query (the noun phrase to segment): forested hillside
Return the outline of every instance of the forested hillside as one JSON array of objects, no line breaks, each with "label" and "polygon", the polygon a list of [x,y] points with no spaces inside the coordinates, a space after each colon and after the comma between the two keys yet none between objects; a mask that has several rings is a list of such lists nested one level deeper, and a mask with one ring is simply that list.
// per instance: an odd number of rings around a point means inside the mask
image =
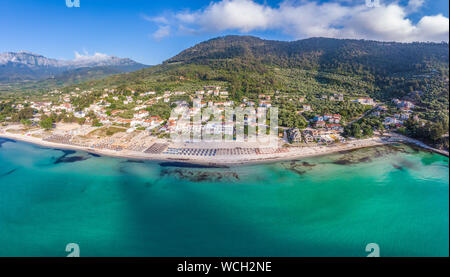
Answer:
[{"label": "forested hillside", "polygon": [[371,96],[379,100],[388,101],[392,99],[409,97],[425,109],[428,119],[434,120],[448,117],[449,43],[402,43],[314,38],[292,42],[272,41],[246,36],[227,36],[206,41],[184,51],[160,65],[131,73],[113,76],[103,80],[84,83],[81,87],[90,88],[103,88],[107,87],[138,91],[193,90],[198,89],[207,84],[227,86],[234,99],[239,100],[243,97],[254,97],[260,93],[272,93],[277,90],[311,97],[341,92],[347,96]]}]

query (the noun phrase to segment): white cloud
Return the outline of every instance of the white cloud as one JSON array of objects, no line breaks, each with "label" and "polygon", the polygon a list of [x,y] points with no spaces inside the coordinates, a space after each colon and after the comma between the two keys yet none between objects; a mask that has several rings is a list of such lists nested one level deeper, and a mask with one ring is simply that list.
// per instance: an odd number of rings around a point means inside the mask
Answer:
[{"label": "white cloud", "polygon": [[449,32],[449,18],[445,17],[441,14],[434,16],[425,16],[418,22],[417,27],[417,36],[423,36],[427,37],[427,40],[432,41],[436,41],[445,40],[442,38],[446,38],[448,42]]},{"label": "white cloud", "polygon": [[110,56],[106,54],[96,52],[94,55],[88,55],[90,54],[86,51],[85,50],[83,54],[78,53],[80,52],[75,51],[74,54],[75,54],[75,58],[74,61],[77,62],[97,62],[104,61],[110,58]]},{"label": "white cloud", "polygon": [[380,1],[381,5],[377,7],[368,7],[364,1],[352,1],[342,0],[325,3],[321,3],[311,0],[286,0],[275,7],[259,3],[254,0],[221,0],[211,2],[206,8],[192,11],[175,11],[164,16],[153,17],[149,20],[158,24],[160,28],[152,35],[156,39],[161,39],[169,35],[172,27],[180,32],[188,30],[189,34],[202,32],[219,33],[226,31],[238,31],[242,33],[271,30],[280,31],[296,39],[319,36],[326,37],[367,39],[408,42],[415,41],[448,41],[449,32],[448,23],[448,18],[440,14],[424,16],[416,24],[407,17],[412,13],[420,9],[424,4],[426,0],[410,0],[407,5],[402,5],[397,1]]},{"label": "white cloud", "polygon": [[425,1],[426,0],[409,0],[407,7],[408,10],[412,12],[414,12],[421,8],[424,5]]},{"label": "white cloud", "polygon": [[170,35],[170,33],[171,29],[169,25],[165,25],[163,26],[159,26],[157,31],[154,33],[153,34],[153,38],[156,40],[160,40]]},{"label": "white cloud", "polygon": [[[227,30],[238,30],[244,33],[254,30],[269,28],[275,11],[271,8],[267,6],[259,4],[249,0],[226,0],[219,2],[210,4],[204,11],[200,11],[193,14],[194,20],[205,29],[222,31]],[[186,19],[186,14],[183,15]]]},{"label": "white cloud", "polygon": [[413,36],[413,32],[415,32],[416,27],[412,24],[411,20],[407,19],[405,10],[401,7],[394,4],[387,6],[381,6],[377,8],[367,9],[353,16],[345,23],[345,27],[344,29],[347,35],[351,37],[356,37],[360,36],[363,38],[369,38],[377,40],[386,40],[409,41],[414,40]]},{"label": "white cloud", "polygon": [[338,3],[329,3],[319,4],[315,2],[306,2],[303,4],[297,6],[290,2],[283,2],[278,9],[275,10],[275,15],[272,20],[276,29],[279,29],[295,38],[314,37],[322,36],[325,37],[341,37],[346,30],[342,28],[344,23],[351,18],[352,14],[357,14],[366,6],[356,6],[352,7],[342,5]]},{"label": "white cloud", "polygon": [[404,8],[394,4],[389,5],[363,11],[350,19],[346,24],[344,29],[346,32],[344,36],[389,41],[399,41],[403,42],[422,41],[448,41],[449,29],[449,19],[441,15],[429,16],[425,16],[416,24],[406,17],[407,14]]}]

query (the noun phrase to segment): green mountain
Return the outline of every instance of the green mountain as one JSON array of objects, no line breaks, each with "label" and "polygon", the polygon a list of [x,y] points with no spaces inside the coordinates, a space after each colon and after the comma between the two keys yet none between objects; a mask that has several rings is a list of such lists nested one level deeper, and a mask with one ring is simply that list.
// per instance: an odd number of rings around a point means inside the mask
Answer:
[{"label": "green mountain", "polygon": [[0,84],[0,93],[33,92],[45,92],[57,88],[65,87],[82,83],[87,81],[98,80],[117,74],[134,71],[143,68],[141,67],[128,67],[100,66],[98,67],[86,67],[68,70],[44,80],[32,81],[23,81],[10,83]]},{"label": "green mountain", "polygon": [[178,55],[170,59],[165,63],[198,63],[202,64],[209,60],[241,58],[258,61],[265,64],[276,65],[282,67],[297,67],[307,69],[323,70],[328,72],[347,73],[360,73],[366,70],[372,73],[382,73],[386,74],[420,70],[426,70],[426,67],[441,63],[448,64],[448,43],[414,43],[410,44],[356,40],[343,40],[324,38],[313,38],[291,42],[263,40],[255,37],[228,36],[210,40],[199,44],[182,52]]},{"label": "green mountain", "polygon": [[[238,75],[243,70],[249,70],[245,73],[259,72],[267,74],[281,82],[277,69],[292,69],[343,75],[355,75],[367,77],[375,77],[383,79],[388,77],[407,76],[422,73],[437,72],[441,74],[448,73],[449,51],[449,43],[400,43],[357,40],[344,40],[324,38],[314,38],[291,42],[263,40],[255,37],[227,36],[206,41],[184,51],[160,65],[150,69],[145,69],[132,74],[126,74],[119,78],[108,80],[117,85],[128,80],[136,80],[138,86],[143,81],[152,80],[155,74],[166,78],[169,82],[171,77],[179,77],[176,73],[185,73],[189,79],[228,81],[234,75]],[[227,73],[222,75],[216,73]]]},{"label": "green mountain", "polygon": [[449,43],[403,43],[340,39],[314,38],[290,42],[265,40],[248,36],[227,36],[206,41],[184,51],[160,65],[130,73],[112,76],[102,80],[83,83],[84,88],[117,88],[122,91],[172,90],[186,90],[191,91],[199,89],[208,84],[227,87],[236,101],[244,97],[254,98],[260,93],[272,93],[277,90],[296,95],[303,95],[312,98],[325,94],[342,93],[347,96],[370,96],[380,100],[388,101],[394,98],[410,97],[422,107],[427,114],[427,119],[448,118]]}]

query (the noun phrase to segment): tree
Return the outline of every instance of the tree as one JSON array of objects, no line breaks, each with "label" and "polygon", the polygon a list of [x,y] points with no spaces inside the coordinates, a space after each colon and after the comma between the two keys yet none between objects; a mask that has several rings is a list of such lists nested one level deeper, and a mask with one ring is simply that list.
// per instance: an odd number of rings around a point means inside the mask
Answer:
[{"label": "tree", "polygon": [[98,121],[100,120],[96,119],[92,121],[92,126],[95,127],[100,127],[104,125]]},{"label": "tree", "polygon": [[371,126],[367,126],[367,125],[363,127],[362,132],[363,130],[363,135],[366,136],[372,137],[374,133],[372,128]]},{"label": "tree", "polygon": [[46,118],[41,120],[39,124],[41,128],[46,129],[44,130],[49,130],[53,128],[53,120],[49,117]]},{"label": "tree", "polygon": [[351,127],[351,132],[353,137],[357,138],[361,138],[362,137],[360,125],[358,123],[354,123]]},{"label": "tree", "polygon": [[91,111],[88,112],[87,117],[88,117],[92,120],[98,119],[97,118],[97,117],[95,113],[91,110]]},{"label": "tree", "polygon": [[84,118],[79,118],[77,119],[77,123],[80,125],[82,125],[86,122],[86,118],[82,117]]},{"label": "tree", "polygon": [[19,122],[22,122],[20,123],[26,126],[31,126],[32,124],[31,120],[27,119],[23,119]]}]

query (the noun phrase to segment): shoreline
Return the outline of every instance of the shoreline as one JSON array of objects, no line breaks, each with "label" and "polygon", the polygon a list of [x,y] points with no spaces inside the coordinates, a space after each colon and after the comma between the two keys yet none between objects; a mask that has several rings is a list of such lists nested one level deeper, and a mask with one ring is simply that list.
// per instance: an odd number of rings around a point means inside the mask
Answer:
[{"label": "shoreline", "polygon": [[116,151],[79,146],[45,141],[43,139],[16,134],[0,133],[0,138],[10,139],[45,147],[52,149],[63,149],[80,151],[103,156],[141,161],[155,161],[166,162],[183,163],[207,166],[226,166],[251,165],[289,161],[304,158],[314,157],[335,154],[340,152],[378,146],[398,143],[413,144],[425,150],[431,151],[448,157],[448,152],[432,148],[418,141],[398,135],[382,138],[378,137],[347,142],[348,143],[329,146],[316,146],[296,148],[289,148],[289,152],[281,153],[263,154],[259,156],[250,155],[214,157],[176,157],[165,154],[150,154],[128,150]]}]

